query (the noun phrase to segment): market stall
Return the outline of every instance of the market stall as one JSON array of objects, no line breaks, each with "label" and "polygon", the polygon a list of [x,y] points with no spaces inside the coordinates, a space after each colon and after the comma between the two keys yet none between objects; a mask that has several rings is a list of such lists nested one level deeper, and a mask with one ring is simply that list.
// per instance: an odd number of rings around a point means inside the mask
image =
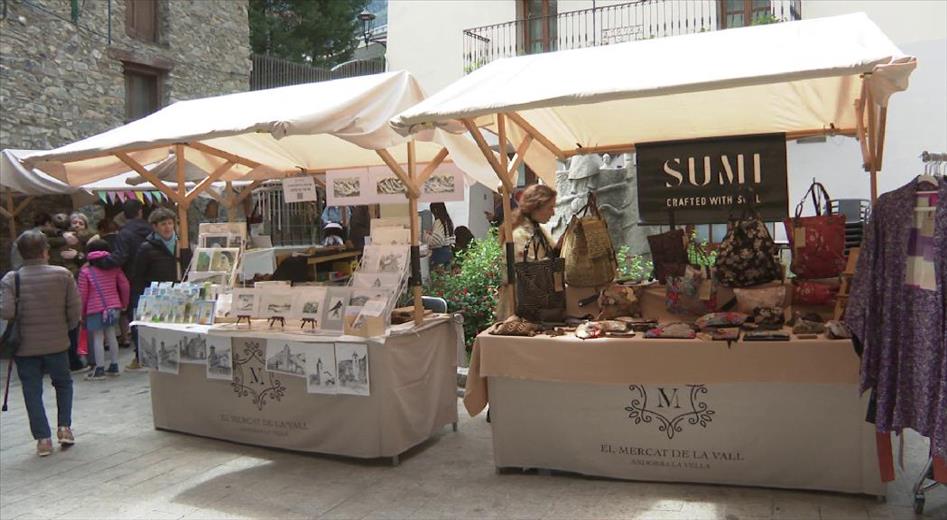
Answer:
[{"label": "market stall", "polygon": [[[514,318],[479,337],[473,353],[466,404],[473,415],[490,402],[496,466],[540,467],[627,478],[795,487],[878,494],[889,479],[881,437],[876,445],[871,425],[865,425],[865,399],[860,398],[859,364],[850,339],[828,341],[822,315],[800,317],[786,293],[771,294],[736,315],[724,313],[701,318],[735,322],[699,327],[693,321],[703,312],[667,312],[689,298],[710,314],[728,299],[711,296],[719,285],[746,288],[746,292],[773,293],[756,284],[783,280],[772,241],[752,206],[769,196],[765,184],[772,172],[767,153],[737,148],[735,152],[712,150],[686,155],[670,155],[645,167],[638,153],[639,196],[645,174],[666,174],[655,182],[668,189],[725,185],[731,188],[720,198],[666,196],[665,223],[674,224],[674,208],[688,204],[737,211],[716,263],[691,266],[680,229],[651,242],[661,294],[660,310],[643,302],[639,288],[596,283],[600,303],[627,300],[628,306],[611,316],[634,318],[559,327]],[[863,13],[504,59],[486,65],[393,119],[393,127],[407,134],[432,127],[470,134],[486,154],[485,130],[496,134],[501,145],[517,149],[514,158],[489,161],[503,184],[508,285],[502,299],[518,313],[535,310],[537,299],[519,283],[523,272],[533,287],[549,288],[547,302],[575,311],[577,304],[555,275],[564,269],[553,260],[531,270],[526,259],[514,264],[509,199],[516,165],[525,160],[548,185],[553,185],[554,163],[577,155],[653,151],[660,145],[687,140],[779,140],[783,168],[780,183],[785,184],[785,141],[820,135],[856,136],[876,200],[876,177],[881,167],[888,99],[905,88],[917,60],[902,53]],[[574,239],[588,217],[600,237],[602,225],[594,211],[572,221],[565,234]],[[829,278],[853,272],[838,249]],[[671,250],[676,257],[669,272],[656,253]],[[780,219],[789,216],[785,199],[774,207]],[[582,263],[566,254],[565,281],[569,282],[569,266]],[[624,73],[600,74],[619,62]],[[796,238],[800,248],[810,239],[804,230]],[[584,235],[583,251],[592,251],[592,237]],[[676,414],[678,404],[694,413]],[[511,338],[540,334],[556,337]],[[782,327],[791,316],[794,329]],[[715,266],[714,276],[701,272]]]},{"label": "market stall", "polygon": [[[223,331],[208,327],[152,324],[141,327],[140,335],[146,343],[154,338],[171,344],[183,336],[187,341],[176,368],[170,370],[165,363],[151,373],[152,409],[156,428],[262,446],[364,458],[390,457],[396,465],[400,454],[434,435],[446,425],[457,423],[456,388],[456,342],[463,334],[461,326],[449,317],[432,318],[419,327],[401,327],[385,338],[337,337],[316,337],[292,332],[274,333],[266,331]],[[267,350],[280,350],[286,345],[296,349],[296,354],[313,358],[328,347],[330,355],[308,361],[310,365],[320,364],[317,378],[285,366],[267,368]],[[345,369],[351,355],[333,355],[342,345],[358,350],[366,373],[364,385],[354,379],[346,380]],[[215,360],[224,354],[232,358],[232,375],[219,371]],[[214,347],[213,359],[188,357],[188,346],[191,351]],[[338,386],[326,385],[326,378],[333,378]]]},{"label": "market stall", "polygon": [[[200,341],[139,342],[141,362],[159,373],[152,378],[156,426],[240,441],[352,456],[395,456],[448,422],[456,422],[456,412],[445,411],[446,386],[455,376],[457,340],[448,324],[426,326],[420,299],[417,204],[426,182],[446,160],[470,179],[482,181],[492,175],[473,142],[439,131],[420,136],[418,141],[401,136],[386,125],[391,116],[424,98],[418,83],[406,71],[367,76],[179,102],[135,122],[52,151],[30,157],[25,163],[72,185],[87,184],[131,168],[178,204],[179,220],[184,220],[189,202],[215,181],[253,181],[249,189],[266,179],[281,178],[309,185],[298,193],[314,193],[313,181],[327,183],[327,192],[341,191],[341,187],[321,179],[341,170],[358,179],[354,192],[368,190],[374,168],[391,172],[401,183],[400,201],[407,199],[412,217],[404,230],[406,239],[394,245],[370,245],[350,286],[293,286],[274,283],[234,288],[236,266],[246,259],[246,226],[222,224],[203,225],[185,283],[153,283],[138,302],[137,319],[144,332],[170,324],[212,325],[206,340],[225,333],[293,343],[284,350],[264,353],[269,381],[291,364],[291,373],[308,381],[306,386],[289,384],[278,392],[281,399],[305,404],[294,420],[304,416],[310,432],[285,444],[216,426],[218,415],[201,413],[185,419],[168,411],[168,402],[181,407],[175,398],[180,381],[169,384],[160,373],[175,368],[190,346],[197,349],[196,359],[211,365],[210,347],[200,348]],[[350,333],[362,338],[354,359],[348,362],[348,382],[359,386],[376,377],[382,386],[356,395],[365,405],[352,405],[352,427],[372,432],[350,446],[311,434],[333,428],[350,432],[334,422],[352,400],[347,396],[302,396],[323,371],[302,361],[311,343],[351,347]],[[390,325],[390,312],[412,273],[415,316],[413,326],[400,336]],[[179,189],[172,189],[141,165],[166,159],[173,152]],[[210,173],[189,192],[183,188],[186,162]],[[229,378],[231,385],[240,385],[239,354],[234,340]],[[410,366],[389,343],[415,355],[426,355],[421,367]],[[202,401],[207,410],[226,405],[230,389]],[[351,375],[355,363],[362,367],[359,375]],[[193,245],[182,229],[181,242]],[[332,388],[342,387],[342,374]],[[341,410],[318,416],[317,411]],[[231,351],[231,343],[217,345]],[[345,177],[345,189],[353,188]],[[433,372],[420,375],[419,368]]]}]

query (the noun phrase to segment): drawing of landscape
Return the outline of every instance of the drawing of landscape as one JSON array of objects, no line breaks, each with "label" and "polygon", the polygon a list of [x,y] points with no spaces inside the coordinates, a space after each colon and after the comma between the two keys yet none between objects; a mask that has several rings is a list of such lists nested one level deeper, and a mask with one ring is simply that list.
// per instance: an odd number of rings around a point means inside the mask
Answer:
[{"label": "drawing of landscape", "polygon": [[303,344],[289,341],[271,339],[267,341],[266,356],[266,369],[273,372],[277,372],[292,376],[305,377],[306,371],[306,355]]}]

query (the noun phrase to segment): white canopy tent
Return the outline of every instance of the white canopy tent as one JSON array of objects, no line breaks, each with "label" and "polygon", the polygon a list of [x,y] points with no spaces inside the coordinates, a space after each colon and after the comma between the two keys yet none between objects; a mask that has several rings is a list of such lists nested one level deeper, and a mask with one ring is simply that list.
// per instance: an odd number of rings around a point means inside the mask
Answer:
[{"label": "white canopy tent", "polygon": [[[388,166],[405,185],[412,214],[416,216],[421,185],[447,157],[469,177],[490,186],[494,178],[488,163],[469,139],[440,131],[424,132],[410,139],[394,131],[387,123],[394,115],[423,100],[424,94],[416,80],[406,71],[388,73],[178,102],[140,120],[27,159],[25,163],[73,186],[91,183],[133,169],[179,204],[179,220],[186,221],[186,209],[191,199],[215,181],[253,180],[255,184],[264,180],[298,174],[320,174],[327,170]],[[178,190],[172,190],[141,165],[165,160],[172,152],[177,159]],[[183,185],[185,161],[211,173],[189,193]],[[412,220],[412,245],[418,246],[418,224],[416,218]],[[420,286],[415,287],[417,319],[421,319]],[[182,228],[182,242],[188,243],[186,228]],[[428,164],[418,172],[418,163]]]},{"label": "white canopy tent", "polygon": [[[517,161],[524,160],[551,185],[554,160],[578,154],[633,151],[636,143],[776,132],[784,132],[789,140],[814,135],[850,135],[861,140],[865,169],[871,173],[872,199],[877,198],[876,175],[881,166],[888,99],[892,93],[906,89],[917,59],[903,54],[865,14],[857,14],[726,30],[503,59],[480,68],[392,119],[392,126],[406,135],[431,128],[470,133],[485,152],[487,148],[480,128],[496,132],[502,145],[517,144]],[[512,171],[501,154],[499,161],[490,160],[506,191],[512,188]],[[530,146],[533,139],[543,146]]]}]

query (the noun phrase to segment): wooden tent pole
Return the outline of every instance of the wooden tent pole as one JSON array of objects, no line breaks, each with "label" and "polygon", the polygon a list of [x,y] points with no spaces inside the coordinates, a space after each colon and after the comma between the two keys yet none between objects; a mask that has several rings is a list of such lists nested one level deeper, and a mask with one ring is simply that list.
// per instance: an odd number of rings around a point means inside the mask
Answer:
[{"label": "wooden tent pole", "polygon": [[877,200],[877,173],[878,173],[876,152],[877,140],[878,136],[877,131],[877,124],[874,101],[869,90],[867,88],[865,101],[867,110],[867,144],[869,156],[867,165],[870,176],[870,184],[871,202],[873,206]]},{"label": "wooden tent pole", "polygon": [[887,106],[882,106],[879,110],[879,118],[878,129],[877,146],[875,154],[876,168],[879,172],[882,170],[883,156],[886,130],[887,110]]},{"label": "wooden tent pole", "polygon": [[407,144],[408,170],[407,174],[409,181],[408,191],[410,223],[411,253],[412,266],[411,271],[412,276],[415,317],[415,325],[420,327],[424,318],[424,312],[422,298],[422,285],[420,265],[420,226],[418,210],[418,190],[415,184],[417,177],[417,171],[415,141],[411,140]]},{"label": "wooden tent pole", "polygon": [[505,115],[497,113],[496,117],[498,136],[499,167],[504,174],[501,179],[502,183],[502,201],[504,213],[503,227],[504,231],[504,243],[507,273],[506,280],[506,287],[500,296],[507,304],[507,308],[512,310],[516,308],[514,284],[515,280],[515,272],[514,268],[515,256],[513,237],[511,197],[513,190],[514,178],[509,169],[507,152],[508,140]]},{"label": "wooden tent pole", "polygon": [[190,249],[189,240],[188,212],[187,212],[190,201],[187,197],[185,178],[185,169],[184,144],[175,144],[176,174],[178,193],[178,201],[177,199],[179,227],[180,229],[179,236],[180,244],[183,244],[182,249]]}]

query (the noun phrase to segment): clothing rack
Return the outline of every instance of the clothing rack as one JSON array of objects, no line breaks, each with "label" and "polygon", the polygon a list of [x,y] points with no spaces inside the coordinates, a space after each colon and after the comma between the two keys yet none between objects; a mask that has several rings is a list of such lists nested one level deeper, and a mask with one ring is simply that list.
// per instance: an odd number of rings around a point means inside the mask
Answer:
[{"label": "clothing rack", "polygon": [[[938,486],[943,486],[947,485],[934,480],[933,456],[931,456],[925,466],[918,479],[912,488],[914,497],[914,509],[917,514],[923,514],[925,503],[925,494]],[[943,165],[947,164],[947,153],[933,153],[925,151],[921,153],[920,157],[925,166],[925,174],[930,174],[935,172],[933,170]]]}]

